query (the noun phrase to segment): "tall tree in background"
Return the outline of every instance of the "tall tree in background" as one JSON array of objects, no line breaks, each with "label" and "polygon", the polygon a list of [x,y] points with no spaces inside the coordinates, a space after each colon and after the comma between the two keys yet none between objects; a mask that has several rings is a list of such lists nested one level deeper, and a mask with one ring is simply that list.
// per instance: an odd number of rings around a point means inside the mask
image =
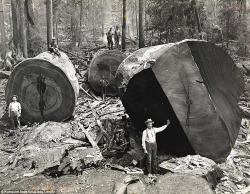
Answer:
[{"label": "tall tree in background", "polygon": [[143,48],[145,46],[144,39],[144,28],[143,30],[144,22],[143,14],[144,12],[144,3],[143,1],[145,0],[139,0],[139,48]]},{"label": "tall tree in background", "polygon": [[196,0],[193,0],[191,1],[192,9],[194,9],[195,16],[197,25],[198,32],[199,34],[199,38],[202,39],[202,32],[201,28],[200,19],[196,4]]},{"label": "tall tree in background", "polygon": [[47,26],[47,46],[49,49],[49,45],[52,39],[53,33],[53,17],[52,4],[52,0],[46,0],[46,10]]},{"label": "tall tree in background", "polygon": [[17,4],[16,0],[11,0],[11,4],[12,18],[12,23],[13,35],[13,39],[12,37],[13,41],[14,47],[15,52],[18,52],[20,46],[19,42],[20,38],[19,35],[18,18],[19,14],[18,13],[19,9],[17,9]]},{"label": "tall tree in background", "polygon": [[26,28],[25,21],[26,23],[25,12],[25,1],[23,0],[18,0],[18,5],[20,13],[20,32],[21,44],[21,48],[23,53],[23,57],[26,58],[28,57],[27,44]]},{"label": "tall tree in background", "polygon": [[79,37],[78,43],[79,41],[78,47],[80,47],[82,43],[82,25],[83,11],[83,0],[80,0],[80,19],[79,26],[78,39]]},{"label": "tall tree in background", "polygon": [[4,17],[3,8],[3,0],[0,0],[0,18],[1,34],[1,38],[2,50],[2,54],[1,52],[2,56],[2,59],[5,59],[6,51],[6,46],[5,31]]},{"label": "tall tree in background", "polygon": [[122,50],[125,50],[126,48],[126,17],[127,19],[126,12],[126,0],[123,0],[123,17],[122,32]]}]

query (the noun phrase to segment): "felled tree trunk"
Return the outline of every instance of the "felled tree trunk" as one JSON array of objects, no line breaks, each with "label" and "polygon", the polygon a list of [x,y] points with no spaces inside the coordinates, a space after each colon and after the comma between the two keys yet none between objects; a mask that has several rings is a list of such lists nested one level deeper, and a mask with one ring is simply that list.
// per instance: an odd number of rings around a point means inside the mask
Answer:
[{"label": "felled tree trunk", "polygon": [[223,50],[211,43],[202,41],[186,40],[181,42],[140,49],[124,60],[117,70],[116,78],[120,92],[121,99],[127,112],[135,124],[138,130],[144,130],[146,127],[144,121],[151,117],[155,122],[156,127],[166,124],[168,118],[171,123],[166,130],[158,134],[158,148],[163,151],[176,155],[183,156],[196,153],[219,162],[223,161],[229,154],[239,132],[241,117],[241,112],[237,103],[244,89],[244,80],[241,73],[230,56]]},{"label": "felled tree trunk", "polygon": [[75,75],[75,70],[73,65],[65,53],[61,53],[61,58],[48,52],[44,52],[37,56],[23,61],[16,66],[10,76],[6,88],[6,96],[7,104],[10,103],[12,95],[18,95],[22,108],[21,120],[25,123],[41,122],[46,121],[62,121],[72,116],[74,111],[79,89],[78,81]]},{"label": "felled tree trunk", "polygon": [[95,55],[90,64],[89,75],[88,79],[91,85],[95,91],[100,92],[101,92],[101,80],[105,80],[107,86],[105,88],[105,93],[109,95],[114,95],[118,94],[117,88],[115,82],[115,76],[117,68],[126,57],[126,55],[121,52],[113,50],[109,51],[105,50],[107,51],[101,51]]}]

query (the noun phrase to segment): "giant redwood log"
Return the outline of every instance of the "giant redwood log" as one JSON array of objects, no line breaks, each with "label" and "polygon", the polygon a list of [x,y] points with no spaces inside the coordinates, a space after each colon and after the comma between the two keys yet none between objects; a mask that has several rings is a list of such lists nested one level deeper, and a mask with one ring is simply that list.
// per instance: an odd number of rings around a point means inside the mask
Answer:
[{"label": "giant redwood log", "polygon": [[105,80],[105,81],[107,85],[105,88],[105,93],[109,95],[114,95],[118,94],[118,93],[115,81],[115,76],[117,68],[126,57],[127,56],[123,53],[119,51],[115,50],[106,50],[98,52],[91,61],[88,75],[88,79],[91,85],[96,92],[101,92],[101,80]]},{"label": "giant redwood log", "polygon": [[12,95],[18,95],[22,108],[21,121],[28,123],[48,121],[62,121],[72,116],[74,111],[79,89],[78,81],[75,75],[75,68],[65,53],[61,53],[61,58],[48,52],[44,52],[33,58],[27,59],[18,64],[11,73],[6,88],[6,96],[7,104],[10,103]]},{"label": "giant redwood log", "polygon": [[239,131],[241,119],[241,112],[237,103],[244,89],[244,82],[242,74],[237,68],[231,57],[223,50],[217,46],[209,42],[193,40],[186,40],[181,42],[145,48],[138,50],[124,60],[117,70],[116,78],[118,85],[122,102],[127,112],[135,124],[138,130],[143,131],[146,127],[144,121],[151,117],[155,122],[155,126],[162,126],[169,118],[171,123],[167,129],[157,135],[158,141],[158,149],[167,153],[182,156],[189,154],[199,154],[219,162],[223,161],[229,154],[236,140]]}]

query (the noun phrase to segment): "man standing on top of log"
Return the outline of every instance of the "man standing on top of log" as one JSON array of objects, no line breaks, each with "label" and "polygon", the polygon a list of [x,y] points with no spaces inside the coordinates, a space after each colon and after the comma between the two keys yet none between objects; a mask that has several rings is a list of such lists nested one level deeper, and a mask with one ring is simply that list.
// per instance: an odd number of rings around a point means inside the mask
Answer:
[{"label": "man standing on top of log", "polygon": [[142,136],[142,146],[144,150],[144,151],[147,155],[147,165],[146,163],[147,172],[149,173],[148,176],[150,177],[153,175],[150,173],[156,173],[157,151],[156,133],[160,132],[166,129],[170,123],[169,119],[168,121],[167,119],[167,124],[159,128],[153,127],[153,123],[152,119],[148,119],[145,123],[147,127],[148,128],[144,130]]},{"label": "man standing on top of log", "polygon": [[108,46],[109,50],[113,50],[113,45],[112,34],[113,36],[112,31],[112,26],[107,33],[106,32],[108,42]]},{"label": "man standing on top of log", "polygon": [[57,39],[54,37],[52,37],[52,40],[49,46],[49,51],[54,54],[58,55],[60,58],[59,48],[58,50],[58,45],[57,45],[55,40]]},{"label": "man standing on top of log", "polygon": [[21,110],[21,106],[19,102],[17,102],[17,97],[18,99],[17,95],[13,95],[12,97],[12,101],[9,105],[8,112],[9,117],[11,121],[12,128],[14,131],[17,127],[19,130],[20,126],[20,122]]},{"label": "man standing on top of log", "polygon": [[119,26],[116,26],[116,27],[114,35],[115,45],[116,49],[119,49],[119,44],[121,35],[119,30]]}]

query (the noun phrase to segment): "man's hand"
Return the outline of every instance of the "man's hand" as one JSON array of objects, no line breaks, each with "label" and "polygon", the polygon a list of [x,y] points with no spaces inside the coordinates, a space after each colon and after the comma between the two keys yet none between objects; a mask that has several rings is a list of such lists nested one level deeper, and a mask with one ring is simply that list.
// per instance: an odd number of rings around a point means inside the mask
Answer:
[{"label": "man's hand", "polygon": [[169,118],[167,121],[167,125],[171,124],[170,123]]},{"label": "man's hand", "polygon": [[144,153],[147,154],[148,154],[147,150],[145,148]]}]

